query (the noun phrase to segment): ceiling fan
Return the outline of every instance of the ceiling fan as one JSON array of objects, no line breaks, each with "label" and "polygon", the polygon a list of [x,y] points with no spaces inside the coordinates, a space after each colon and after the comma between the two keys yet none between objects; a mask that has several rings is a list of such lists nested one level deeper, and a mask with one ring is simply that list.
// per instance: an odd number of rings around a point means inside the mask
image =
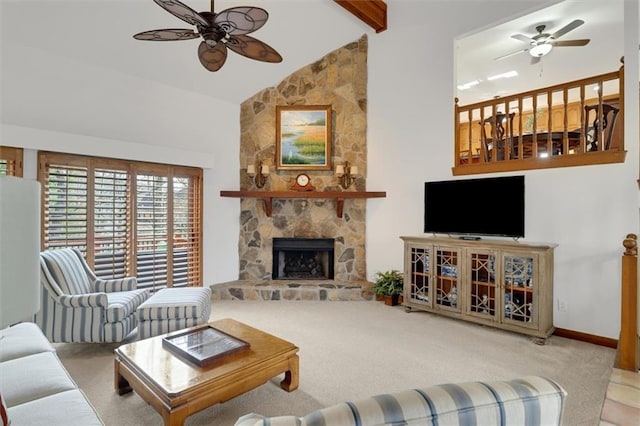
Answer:
[{"label": "ceiling fan", "polygon": [[141,32],[133,36],[136,40],[165,41],[187,40],[202,37],[203,41],[199,44],[198,53],[199,60],[206,69],[213,72],[219,70],[225,63],[227,56],[227,48],[239,54],[258,61],[277,63],[282,61],[280,54],[267,44],[248,35],[262,27],[268,19],[267,11],[258,7],[234,7],[226,9],[218,13],[214,13],[214,0],[211,0],[211,12],[197,12],[177,0],[154,0],[159,6],[180,19],[195,26],[195,30],[191,29],[160,29]]},{"label": "ceiling fan", "polygon": [[519,53],[528,52],[532,56],[531,63],[534,64],[540,61],[541,57],[549,53],[553,47],[584,46],[590,42],[590,39],[579,39],[562,41],[558,41],[557,39],[585,23],[582,20],[576,19],[553,33],[544,33],[546,26],[541,24],[536,27],[537,34],[531,37],[526,36],[522,34],[515,34],[510,37],[512,38],[527,43],[529,47],[495,58],[497,60],[504,59]]}]

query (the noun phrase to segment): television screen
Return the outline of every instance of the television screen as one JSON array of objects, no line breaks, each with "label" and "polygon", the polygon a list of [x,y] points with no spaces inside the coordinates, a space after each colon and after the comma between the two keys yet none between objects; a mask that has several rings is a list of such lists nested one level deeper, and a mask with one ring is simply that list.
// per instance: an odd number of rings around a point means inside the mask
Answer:
[{"label": "television screen", "polygon": [[511,176],[507,177],[486,178],[425,182],[424,207],[424,232],[475,236],[475,235],[519,237],[524,237],[524,207],[525,199],[524,176]]}]

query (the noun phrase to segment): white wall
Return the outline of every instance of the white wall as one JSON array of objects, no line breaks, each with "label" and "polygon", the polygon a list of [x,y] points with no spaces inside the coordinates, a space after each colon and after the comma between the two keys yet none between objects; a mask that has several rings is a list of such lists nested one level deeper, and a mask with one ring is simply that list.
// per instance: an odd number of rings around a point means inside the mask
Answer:
[{"label": "white wall", "polygon": [[[368,168],[376,172],[368,176],[369,190],[387,190],[387,199],[368,202],[367,251],[369,277],[377,270],[403,267],[401,235],[423,235],[423,185],[426,180],[452,179],[454,80],[453,39],[459,35],[503,20],[497,13],[501,10],[507,15],[530,10],[533,4],[525,2],[498,2],[501,7],[487,7],[486,2],[394,2],[389,12],[389,30],[370,39],[369,68]],[[577,167],[526,172],[526,238],[520,241],[556,243],[554,285],[555,299],[565,301],[566,312],[559,312],[554,302],[554,324],[559,327],[612,338],[618,338],[620,319],[620,259],[623,252],[622,241],[628,232],[638,233],[638,97],[629,96],[625,105],[625,133],[627,156],[624,164]],[[624,26],[630,28],[625,55],[636,60],[628,61],[626,76],[637,76],[638,39],[637,2],[627,2],[626,9],[636,9]],[[626,93],[638,93],[637,79],[627,78]]]},{"label": "white wall", "polygon": [[[239,106],[108,70],[67,61],[62,57],[46,56],[41,70],[29,55],[13,51],[8,56],[3,45],[3,64],[9,59],[25,63],[25,72],[7,72],[3,65],[3,102],[15,102],[20,112],[20,120],[3,114],[0,141],[5,145],[200,166],[205,168],[204,284],[236,279],[238,271],[239,200],[219,197],[219,190],[239,188]],[[394,0],[389,3],[389,29],[377,35],[354,19],[353,27],[331,26],[332,37],[343,37],[335,48],[355,40],[354,27],[369,34],[368,131],[368,190],[387,190],[387,198],[367,201],[367,265],[370,278],[376,271],[403,267],[400,235],[422,235],[424,181],[450,179],[453,158],[454,38],[541,6],[536,1],[430,1]],[[616,339],[619,331],[619,297],[621,242],[628,232],[638,233],[638,109],[638,97],[629,96],[625,105],[625,129],[627,158],[624,164],[567,168],[526,172],[526,241],[557,242],[554,295],[568,305],[565,313],[554,310],[555,326]],[[20,93],[39,90],[47,108],[37,107],[38,115],[50,108],[64,108],[80,118],[74,131],[54,132],[55,121],[46,128],[33,129],[29,120],[30,103],[21,103]],[[638,4],[627,0],[626,28],[627,75],[638,75]],[[627,93],[637,93],[637,79],[627,78]],[[109,138],[92,138],[92,126],[110,134]],[[322,34],[301,34],[310,40],[305,49],[313,48],[312,40]],[[35,173],[35,164],[27,164],[25,170]],[[34,161],[33,151],[26,154]]]},{"label": "white wall", "polygon": [[[239,187],[238,159],[239,147],[239,106],[119,73],[111,70],[94,67],[37,51],[37,56],[42,60],[44,55],[49,68],[28,65],[25,52],[34,53],[30,48],[25,50],[11,51],[10,60],[23,60],[24,72],[14,75],[3,68],[3,93],[7,99],[16,99],[19,105],[11,104],[12,114],[21,118],[18,122],[25,125],[8,124],[4,113],[0,131],[0,144],[26,148],[24,169],[26,178],[36,178],[37,150],[43,150],[200,167],[204,168],[204,224],[203,231],[204,283],[213,283],[237,278],[238,251],[237,246],[239,204],[236,200],[219,198],[219,190]],[[51,122],[48,129],[28,127],[30,117],[28,104],[20,104],[20,92],[25,93],[37,90],[41,104],[32,109],[42,115],[49,108],[63,108],[79,119],[74,133],[50,130],[60,123]],[[115,135],[110,138],[92,136],[92,124],[99,128],[110,127],[95,133]],[[16,114],[23,107],[26,113]]]}]

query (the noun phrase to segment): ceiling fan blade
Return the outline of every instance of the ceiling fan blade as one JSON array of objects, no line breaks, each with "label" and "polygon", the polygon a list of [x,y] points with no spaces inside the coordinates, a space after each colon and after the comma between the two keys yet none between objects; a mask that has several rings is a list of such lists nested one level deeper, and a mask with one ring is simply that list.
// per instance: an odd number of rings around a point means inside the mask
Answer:
[{"label": "ceiling fan blade", "polygon": [[557,39],[568,32],[578,27],[583,24],[585,22],[579,19],[576,19],[562,28],[557,31],[550,36],[553,39]]},{"label": "ceiling fan blade", "polygon": [[282,61],[282,57],[277,51],[265,43],[247,35],[236,35],[230,37],[227,43],[228,48],[237,53],[252,59],[266,62],[277,63]]},{"label": "ceiling fan blade", "polygon": [[227,49],[224,43],[221,42],[217,43],[215,47],[211,48],[204,41],[200,43],[198,50],[198,56],[201,63],[207,70],[214,72],[220,69],[225,63],[227,56]]},{"label": "ceiling fan blade", "polygon": [[266,10],[258,7],[233,7],[222,11],[215,16],[213,23],[219,25],[228,35],[239,35],[251,33],[262,27],[266,22],[268,18],[268,14]]},{"label": "ceiling fan blade", "polygon": [[182,20],[190,24],[195,25],[201,24],[202,25],[208,26],[209,22],[198,13],[189,7],[177,0],[155,0],[153,1],[166,10],[170,13]]},{"label": "ceiling fan blade", "polygon": [[511,38],[527,43],[531,43],[533,40],[531,38],[521,34],[515,34],[511,36]]},{"label": "ceiling fan blade", "polygon": [[574,39],[576,40],[557,41],[553,41],[551,44],[555,46],[583,46],[587,45],[590,41],[590,39]]},{"label": "ceiling fan blade", "polygon": [[158,30],[152,30],[138,33],[133,36],[134,38],[139,40],[160,41],[168,41],[183,40],[192,39],[200,37],[200,35],[190,29],[160,29]]},{"label": "ceiling fan blade", "polygon": [[505,59],[512,56],[517,55],[517,54],[526,52],[530,49],[529,48],[525,48],[520,50],[505,54],[496,58],[493,59],[496,60],[500,60]]}]

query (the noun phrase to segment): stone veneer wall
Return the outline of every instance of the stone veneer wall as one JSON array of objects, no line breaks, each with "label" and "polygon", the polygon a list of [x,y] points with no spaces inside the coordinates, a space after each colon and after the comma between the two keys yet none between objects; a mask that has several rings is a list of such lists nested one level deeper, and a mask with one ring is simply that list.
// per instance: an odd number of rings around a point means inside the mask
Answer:
[{"label": "stone veneer wall", "polygon": [[[360,39],[330,53],[319,60],[293,73],[275,87],[264,89],[241,104],[240,185],[242,190],[258,190],[246,172],[247,165],[259,162],[271,166],[267,184],[260,190],[285,191],[291,187],[296,176],[303,171],[275,170],[276,105],[332,105],[332,168],[347,161],[359,168],[359,175],[355,183],[345,191],[366,191],[366,160],[367,52],[368,43],[366,33]],[[272,267],[272,237],[335,238],[334,281],[366,281],[365,247],[366,199],[345,200],[343,218],[337,218],[335,199],[274,199],[272,217],[266,217],[262,201],[251,198],[241,200],[239,251],[240,265],[239,280],[270,280]],[[333,171],[306,171],[317,191],[343,191]]]}]

